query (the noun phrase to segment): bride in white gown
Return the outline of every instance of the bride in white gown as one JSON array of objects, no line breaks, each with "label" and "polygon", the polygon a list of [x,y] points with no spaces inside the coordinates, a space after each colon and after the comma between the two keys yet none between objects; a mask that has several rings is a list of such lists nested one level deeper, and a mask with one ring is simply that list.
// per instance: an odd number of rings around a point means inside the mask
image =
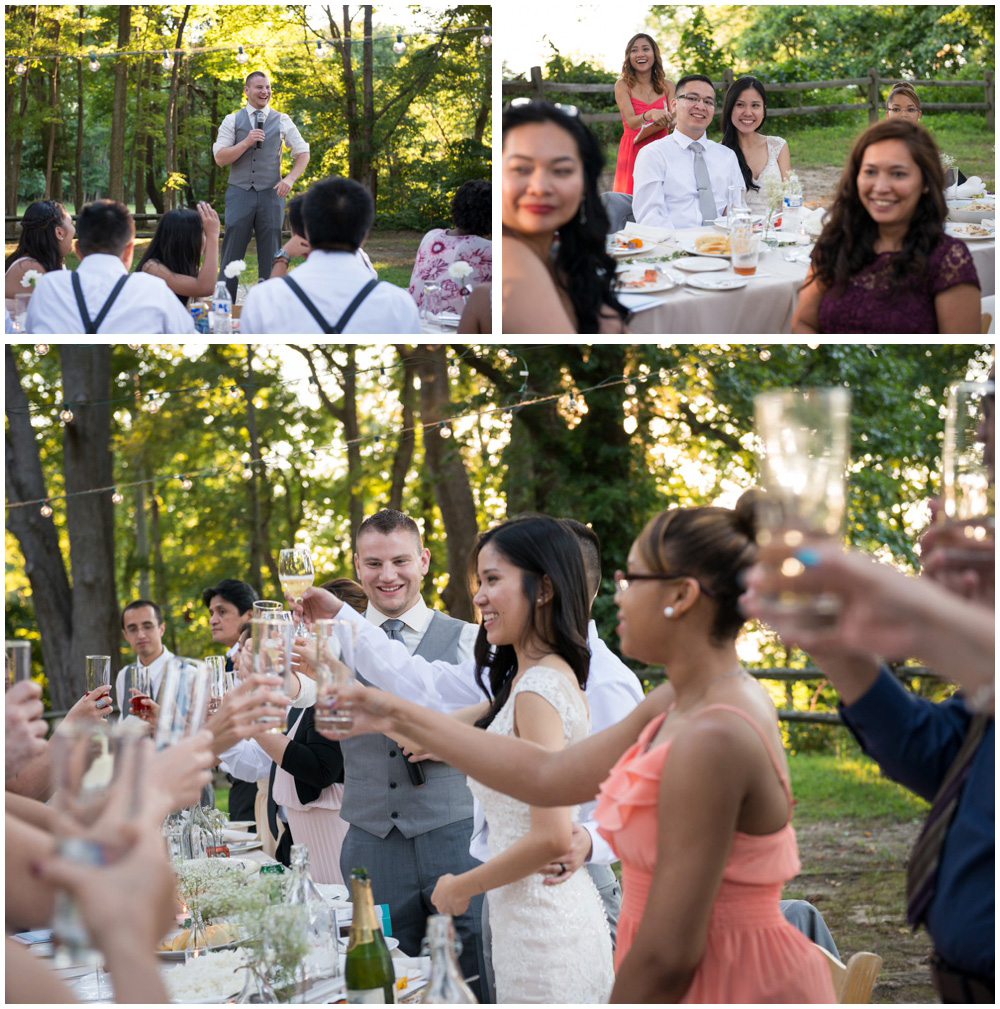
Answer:
[{"label": "bride in white gown", "polygon": [[[488,662],[493,705],[486,702],[463,713],[489,731],[531,740],[551,750],[560,749],[590,734],[589,711],[583,690],[589,665],[585,576],[576,538],[554,519],[534,516],[509,521],[483,535],[475,552],[479,584],[475,599],[484,623],[475,652],[479,668]],[[558,885],[543,885],[541,869],[568,851],[576,808],[534,808],[469,780],[470,787],[483,804],[490,830],[491,859],[464,874],[441,876],[431,899],[441,913],[462,913],[473,895],[487,890],[498,1003],[599,1003],[607,1000],[613,980],[610,934],[598,893],[588,873],[579,871]]]}]

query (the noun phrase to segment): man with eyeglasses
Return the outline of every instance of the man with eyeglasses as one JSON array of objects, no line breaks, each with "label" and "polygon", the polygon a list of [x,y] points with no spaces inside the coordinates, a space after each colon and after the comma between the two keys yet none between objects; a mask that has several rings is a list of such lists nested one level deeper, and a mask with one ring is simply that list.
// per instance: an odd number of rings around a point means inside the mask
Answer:
[{"label": "man with eyeglasses", "polygon": [[662,141],[643,147],[635,159],[633,213],[638,224],[679,229],[699,226],[713,221],[724,213],[730,185],[740,193],[746,188],[735,153],[729,148],[709,139],[705,135],[715,113],[715,87],[708,77],[698,74],[683,76],[677,83],[675,97],[669,110],[677,115],[675,131]]}]

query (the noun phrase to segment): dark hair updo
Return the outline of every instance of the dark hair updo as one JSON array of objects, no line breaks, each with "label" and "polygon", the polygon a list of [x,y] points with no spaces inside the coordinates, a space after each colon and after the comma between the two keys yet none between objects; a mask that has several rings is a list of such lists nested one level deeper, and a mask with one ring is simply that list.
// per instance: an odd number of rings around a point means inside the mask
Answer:
[{"label": "dark hair updo", "polygon": [[63,205],[56,201],[47,200],[34,202],[27,207],[21,222],[21,234],[16,249],[5,259],[5,271],[19,258],[28,257],[37,261],[48,272],[63,268],[64,260],[55,231],[57,227],[62,225],[68,215]]},{"label": "dark hair updo", "polygon": [[651,573],[677,573],[698,579],[718,609],[709,634],[714,644],[721,645],[736,638],[745,620],[737,602],[744,589],[740,575],[756,560],[756,508],[759,492],[751,490],[743,494],[733,509],[714,506],[666,509],[650,520],[635,542],[638,554]]}]

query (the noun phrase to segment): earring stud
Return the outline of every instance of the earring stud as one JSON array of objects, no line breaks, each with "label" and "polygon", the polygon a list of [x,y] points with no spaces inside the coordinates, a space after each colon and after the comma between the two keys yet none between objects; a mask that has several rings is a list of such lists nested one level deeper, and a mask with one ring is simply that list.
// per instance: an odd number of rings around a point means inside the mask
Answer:
[{"label": "earring stud", "polygon": [[674,616],[674,609],[671,605],[664,608],[664,616],[668,619],[672,619]]}]

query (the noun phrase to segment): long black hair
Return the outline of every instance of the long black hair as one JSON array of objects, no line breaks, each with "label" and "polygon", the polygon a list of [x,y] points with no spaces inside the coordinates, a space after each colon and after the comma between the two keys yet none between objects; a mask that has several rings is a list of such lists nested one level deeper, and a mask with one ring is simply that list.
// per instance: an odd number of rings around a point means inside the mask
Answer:
[{"label": "long black hair", "polygon": [[606,252],[605,243],[610,221],[598,194],[598,180],[604,166],[604,156],[594,134],[576,116],[567,114],[549,102],[532,102],[509,106],[503,113],[502,131],[504,140],[509,131],[524,125],[551,122],[568,132],[576,142],[584,173],[583,197],[578,212],[558,230],[558,245],[555,263],[556,282],[568,295],[576,316],[578,333],[599,333],[601,308],[606,305],[613,309],[624,322],[628,317],[628,312],[614,294],[615,262]]},{"label": "long black hair", "polygon": [[27,207],[21,223],[21,235],[16,249],[5,258],[5,270],[20,257],[29,257],[35,260],[48,272],[63,268],[64,260],[55,231],[56,227],[61,226],[68,215],[62,204],[56,201],[35,201]]},{"label": "long black hair", "polygon": [[872,144],[891,139],[904,141],[921,174],[925,190],[920,196],[898,253],[893,257],[892,272],[894,281],[913,281],[926,277],[931,254],[943,235],[947,209],[944,197],[944,176],[939,153],[933,138],[923,126],[898,118],[890,118],[871,125],[855,142],[840,180],[831,211],[813,251],[814,277],[826,286],[844,289],[851,278],[876,259],[875,244],[878,237],[878,226],[861,202],[857,182],[865,152]]},{"label": "long black hair", "polygon": [[[585,687],[589,671],[590,657],[587,635],[589,603],[582,553],[576,537],[559,521],[548,516],[526,515],[511,519],[479,536],[470,558],[470,574],[474,576],[480,551],[489,543],[522,573],[522,589],[529,604],[529,629],[544,645],[570,665],[581,688]],[[474,650],[477,683],[491,701],[490,710],[475,724],[487,727],[508,699],[514,677],[518,671],[514,644],[491,647],[484,627],[480,629]],[[546,575],[553,594],[541,611],[537,606],[537,600]],[[484,681],[487,666],[489,675],[489,688]]]},{"label": "long black hair", "polygon": [[763,108],[763,116],[760,126],[767,120],[767,101],[764,85],[754,76],[745,76],[735,81],[726,92],[721,120],[723,131],[722,144],[734,150],[747,190],[759,190],[760,186],[753,182],[753,175],[739,144],[739,132],[732,120],[735,105],[741,94],[748,89],[755,89],[761,97]]},{"label": "long black hair", "polygon": [[[196,210],[186,208],[169,210],[161,218],[153,238],[136,269],[140,272],[148,261],[157,261],[173,273],[196,277],[199,273],[203,227],[201,217]],[[177,294],[182,304],[187,305],[188,297]]]}]

